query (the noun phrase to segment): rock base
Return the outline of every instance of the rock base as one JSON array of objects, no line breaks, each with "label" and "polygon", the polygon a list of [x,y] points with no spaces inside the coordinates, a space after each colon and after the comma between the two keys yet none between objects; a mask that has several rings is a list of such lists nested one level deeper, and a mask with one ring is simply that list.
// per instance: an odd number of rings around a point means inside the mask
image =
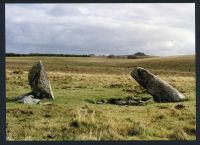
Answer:
[{"label": "rock base", "polygon": [[30,104],[39,104],[40,103],[40,99],[35,98],[35,96],[31,93],[26,93],[28,94],[24,94],[17,97],[16,100],[17,103]]}]

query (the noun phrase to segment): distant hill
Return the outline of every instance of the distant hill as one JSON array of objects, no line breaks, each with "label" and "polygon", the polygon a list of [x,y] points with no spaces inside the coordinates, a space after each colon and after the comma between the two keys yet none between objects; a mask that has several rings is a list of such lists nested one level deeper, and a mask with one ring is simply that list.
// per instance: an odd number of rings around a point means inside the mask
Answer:
[{"label": "distant hill", "polygon": [[138,52],[136,53],[131,55],[127,55],[127,58],[130,59],[138,59],[145,58],[156,57],[154,56],[146,55],[146,54],[142,52]]},{"label": "distant hill", "polygon": [[111,54],[106,57],[109,58],[117,58],[132,59],[141,59],[146,58],[157,57],[155,56],[148,55],[142,52],[136,52],[138,53],[127,55],[115,55]]},{"label": "distant hill", "polygon": [[138,52],[133,55],[137,56],[148,56],[146,54],[141,52]]},{"label": "distant hill", "polygon": [[137,53],[131,55],[127,55],[127,58],[130,59],[134,59],[147,57],[149,55],[144,54],[146,53],[141,52],[137,52]]}]

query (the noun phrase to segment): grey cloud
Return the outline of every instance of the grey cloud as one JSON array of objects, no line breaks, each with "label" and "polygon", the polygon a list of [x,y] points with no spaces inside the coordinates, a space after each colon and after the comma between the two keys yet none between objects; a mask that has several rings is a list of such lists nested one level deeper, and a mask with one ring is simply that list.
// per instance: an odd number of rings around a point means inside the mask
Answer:
[{"label": "grey cloud", "polygon": [[59,16],[63,16],[67,15],[69,16],[76,15],[80,15],[81,13],[78,9],[76,5],[70,4],[69,3],[67,7],[64,5],[57,5],[48,11],[46,11],[46,14],[59,17]]},{"label": "grey cloud", "polygon": [[44,53],[62,53],[85,54],[93,53],[98,54],[131,54],[140,51],[154,55],[166,55],[189,54],[194,54],[195,50],[194,19],[194,4],[62,4],[64,5],[56,4],[23,4],[19,5],[15,4],[6,4],[6,52],[25,53],[31,53],[35,52]]}]

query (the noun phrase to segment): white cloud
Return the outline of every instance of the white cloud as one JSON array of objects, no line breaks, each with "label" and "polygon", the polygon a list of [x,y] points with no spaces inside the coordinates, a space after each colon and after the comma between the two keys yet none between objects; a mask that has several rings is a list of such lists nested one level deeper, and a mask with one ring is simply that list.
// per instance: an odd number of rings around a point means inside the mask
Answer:
[{"label": "white cloud", "polygon": [[140,51],[154,55],[166,55],[189,54],[195,54],[195,23],[194,4],[6,4],[6,52],[27,53],[35,52],[46,53],[64,53],[87,54],[91,53],[102,54],[131,54]]}]

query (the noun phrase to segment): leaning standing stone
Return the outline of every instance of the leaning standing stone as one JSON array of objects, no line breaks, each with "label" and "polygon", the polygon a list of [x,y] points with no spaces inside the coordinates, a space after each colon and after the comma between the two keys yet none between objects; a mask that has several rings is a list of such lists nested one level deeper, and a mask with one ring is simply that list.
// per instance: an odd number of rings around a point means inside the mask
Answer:
[{"label": "leaning standing stone", "polygon": [[131,76],[143,87],[153,96],[155,102],[173,102],[180,101],[185,99],[185,96],[178,91],[166,82],[162,80],[145,69],[140,67],[137,67],[132,71]]},{"label": "leaning standing stone", "polygon": [[41,62],[40,60],[39,62],[32,66],[32,67],[29,72],[28,77],[29,83],[31,87],[33,95],[38,98],[49,98],[54,99],[54,96],[51,88],[50,81],[49,82],[47,74]]}]

